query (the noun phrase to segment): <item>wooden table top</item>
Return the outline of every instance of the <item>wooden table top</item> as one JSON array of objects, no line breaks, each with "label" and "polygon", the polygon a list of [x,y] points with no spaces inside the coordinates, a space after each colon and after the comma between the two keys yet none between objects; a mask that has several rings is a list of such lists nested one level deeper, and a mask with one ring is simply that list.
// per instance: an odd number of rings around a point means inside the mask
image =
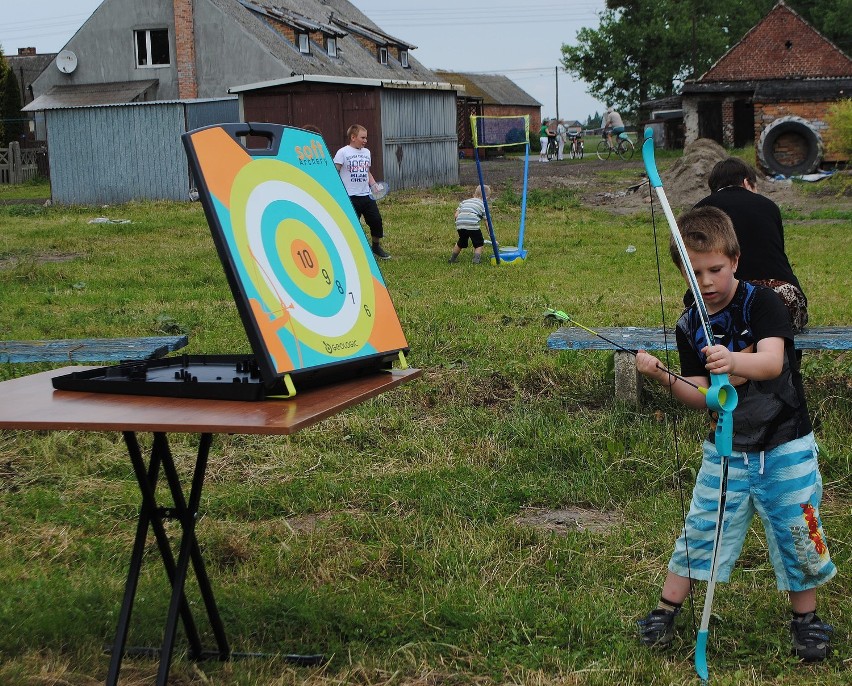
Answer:
[{"label": "wooden table top", "polygon": [[0,429],[43,430],[126,431],[184,433],[291,434],[422,375],[419,369],[394,370],[300,392],[289,400],[242,401],[191,399],[126,395],[54,390],[51,381],[52,377],[93,368],[80,366],[71,366],[0,382]]}]

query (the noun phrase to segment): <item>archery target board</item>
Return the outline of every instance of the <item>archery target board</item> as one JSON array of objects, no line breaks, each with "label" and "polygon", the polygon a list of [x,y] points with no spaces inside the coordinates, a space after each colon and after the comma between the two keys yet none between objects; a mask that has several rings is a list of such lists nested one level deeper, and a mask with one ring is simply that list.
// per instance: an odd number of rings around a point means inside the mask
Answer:
[{"label": "archery target board", "polygon": [[[183,140],[210,228],[252,347],[266,381],[290,373],[371,359],[383,360],[409,348],[382,276],[323,138],[315,132],[273,124],[217,124],[185,133]],[[250,147],[259,140],[261,147]]]}]

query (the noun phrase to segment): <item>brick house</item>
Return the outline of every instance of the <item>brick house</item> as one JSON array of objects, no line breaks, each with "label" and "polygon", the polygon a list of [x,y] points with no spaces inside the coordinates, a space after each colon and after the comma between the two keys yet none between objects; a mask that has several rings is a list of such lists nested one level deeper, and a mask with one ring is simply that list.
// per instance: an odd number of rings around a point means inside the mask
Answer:
[{"label": "brick house", "polygon": [[[686,145],[701,137],[712,139],[727,147],[742,147],[754,143],[763,167],[764,159],[776,161],[783,168],[798,169],[821,145],[821,136],[827,128],[826,115],[832,103],[852,96],[852,60],[781,0],[768,14],[699,78],[683,85],[682,98]],[[778,129],[770,142],[766,135],[771,127],[784,124]]]}]

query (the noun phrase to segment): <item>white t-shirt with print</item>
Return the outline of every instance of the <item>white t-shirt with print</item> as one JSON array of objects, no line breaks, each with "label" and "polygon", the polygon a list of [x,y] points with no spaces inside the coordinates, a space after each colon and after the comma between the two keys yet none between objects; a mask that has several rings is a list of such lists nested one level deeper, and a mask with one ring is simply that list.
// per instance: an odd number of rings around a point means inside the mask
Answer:
[{"label": "white t-shirt with print", "polygon": [[358,149],[348,145],[337,151],[332,162],[340,166],[339,172],[348,196],[365,196],[370,194],[369,176],[371,163],[371,155],[369,150],[365,147]]}]

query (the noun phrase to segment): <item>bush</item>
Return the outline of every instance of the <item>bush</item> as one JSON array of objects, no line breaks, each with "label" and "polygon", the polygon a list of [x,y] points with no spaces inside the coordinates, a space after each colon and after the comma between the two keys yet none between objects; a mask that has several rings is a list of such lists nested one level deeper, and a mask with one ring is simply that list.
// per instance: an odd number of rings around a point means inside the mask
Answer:
[{"label": "bush", "polygon": [[830,107],[827,117],[828,129],[825,136],[825,140],[828,152],[841,157],[846,160],[852,159],[852,99],[847,99],[838,102]]}]

